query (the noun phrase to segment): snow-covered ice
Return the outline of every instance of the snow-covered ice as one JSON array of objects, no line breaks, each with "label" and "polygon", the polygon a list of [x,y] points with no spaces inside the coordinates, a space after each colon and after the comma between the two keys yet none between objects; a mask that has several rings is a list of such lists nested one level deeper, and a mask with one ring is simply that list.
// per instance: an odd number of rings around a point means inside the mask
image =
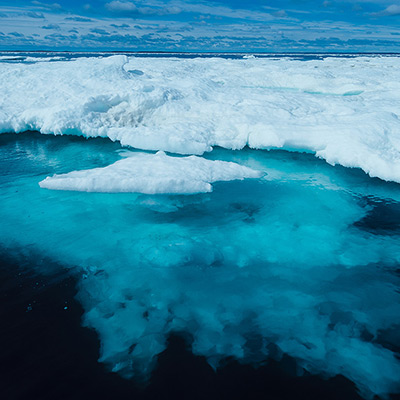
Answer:
[{"label": "snow-covered ice", "polygon": [[261,173],[244,166],[231,162],[207,160],[196,156],[182,157],[175,157],[167,156],[164,152],[160,151],[155,154],[133,153],[128,157],[109,166],[90,170],[76,171],[47,178],[38,184],[43,188],[61,190],[72,190],[92,192],[135,192],[149,194],[181,194],[206,193],[212,190],[211,183],[218,181],[228,181],[247,178],[260,178]]},{"label": "snow-covered ice", "polygon": [[34,130],[49,134],[71,134],[89,137],[107,137],[122,144],[145,150],[160,150],[184,154],[201,154],[217,146],[233,149],[240,149],[247,145],[259,149],[281,148],[311,151],[331,164],[362,168],[369,175],[400,182],[400,88],[399,57],[330,58],[306,62],[287,59],[256,59],[231,60],[216,58],[204,59],[138,58],[119,55],[106,58],[83,58],[66,62],[23,64],[0,63],[0,84],[2,91],[0,102],[0,132]]}]

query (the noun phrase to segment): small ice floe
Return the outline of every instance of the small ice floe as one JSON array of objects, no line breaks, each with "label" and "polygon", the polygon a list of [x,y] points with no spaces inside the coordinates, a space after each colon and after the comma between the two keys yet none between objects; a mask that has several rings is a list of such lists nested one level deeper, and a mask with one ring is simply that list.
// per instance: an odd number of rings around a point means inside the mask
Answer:
[{"label": "small ice floe", "polygon": [[160,151],[155,154],[141,153],[135,153],[130,157],[120,160],[106,167],[72,172],[65,174],[48,177],[39,183],[40,187],[49,189],[94,192],[133,192],[149,194],[187,194],[212,192],[212,183],[219,181],[229,181],[248,178],[259,178],[262,173],[236,163],[216,160],[214,161],[195,156],[183,157],[171,157]]}]

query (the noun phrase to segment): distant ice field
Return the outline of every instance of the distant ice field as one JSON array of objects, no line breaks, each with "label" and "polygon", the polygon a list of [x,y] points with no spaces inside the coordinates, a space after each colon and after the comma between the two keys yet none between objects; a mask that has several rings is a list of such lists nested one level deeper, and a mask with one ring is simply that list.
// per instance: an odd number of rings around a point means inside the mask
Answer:
[{"label": "distant ice field", "polygon": [[79,279],[78,297],[84,307],[83,324],[96,330],[101,341],[100,360],[111,370],[135,379],[148,380],[171,332],[183,332],[191,337],[193,354],[204,356],[215,369],[229,357],[255,366],[287,354],[296,360],[299,374],[310,373],[327,377],[342,375],[353,382],[364,399],[400,392],[400,275],[400,160],[399,153],[400,57],[325,58],[309,60],[273,58],[170,58],[117,56],[60,60],[51,55],[40,59],[0,60],[0,132],[0,248],[11,254],[41,255],[70,269]]}]

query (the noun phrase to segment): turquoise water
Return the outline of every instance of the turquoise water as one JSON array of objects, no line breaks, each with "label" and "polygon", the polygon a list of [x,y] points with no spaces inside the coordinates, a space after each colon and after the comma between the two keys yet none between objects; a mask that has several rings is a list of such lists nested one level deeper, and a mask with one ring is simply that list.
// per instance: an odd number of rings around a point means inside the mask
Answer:
[{"label": "turquoise water", "polygon": [[[354,382],[364,396],[397,391],[400,364],[394,355],[400,342],[398,332],[400,310],[399,277],[400,241],[400,185],[372,179],[359,170],[331,166],[311,154],[252,150],[232,151],[217,149],[205,156],[210,159],[233,161],[265,172],[261,179],[214,184],[213,193],[186,196],[178,195],[111,194],[53,191],[39,188],[38,183],[49,175],[109,165],[120,158],[121,146],[106,140],[24,133],[0,135],[0,242],[3,250],[46,257],[70,269],[79,279],[78,298],[85,310],[83,324],[97,330],[101,343],[101,361],[124,376],[146,378],[154,367],[157,354],[165,349],[168,333],[187,332],[193,337],[192,350],[196,354],[205,356],[211,366],[217,367],[220,361],[231,356],[244,362],[256,365],[271,357],[278,358],[286,354],[297,360],[299,370],[330,376],[342,374]],[[271,353],[271,343],[278,350]]]}]

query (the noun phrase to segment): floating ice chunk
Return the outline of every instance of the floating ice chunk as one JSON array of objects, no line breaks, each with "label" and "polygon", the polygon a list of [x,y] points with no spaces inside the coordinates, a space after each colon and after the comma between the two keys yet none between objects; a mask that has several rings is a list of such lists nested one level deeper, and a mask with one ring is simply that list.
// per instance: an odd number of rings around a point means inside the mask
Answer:
[{"label": "floating ice chunk", "polygon": [[232,162],[207,160],[198,156],[180,157],[167,156],[164,152],[160,151],[155,154],[137,153],[106,167],[80,171],[75,171],[65,174],[48,177],[38,184],[43,188],[61,190],[68,190],[94,192],[136,192],[148,194],[160,194],[164,193],[185,194],[208,192],[212,191],[211,183],[218,181],[228,181],[247,178],[257,178],[261,176],[260,172]]}]

